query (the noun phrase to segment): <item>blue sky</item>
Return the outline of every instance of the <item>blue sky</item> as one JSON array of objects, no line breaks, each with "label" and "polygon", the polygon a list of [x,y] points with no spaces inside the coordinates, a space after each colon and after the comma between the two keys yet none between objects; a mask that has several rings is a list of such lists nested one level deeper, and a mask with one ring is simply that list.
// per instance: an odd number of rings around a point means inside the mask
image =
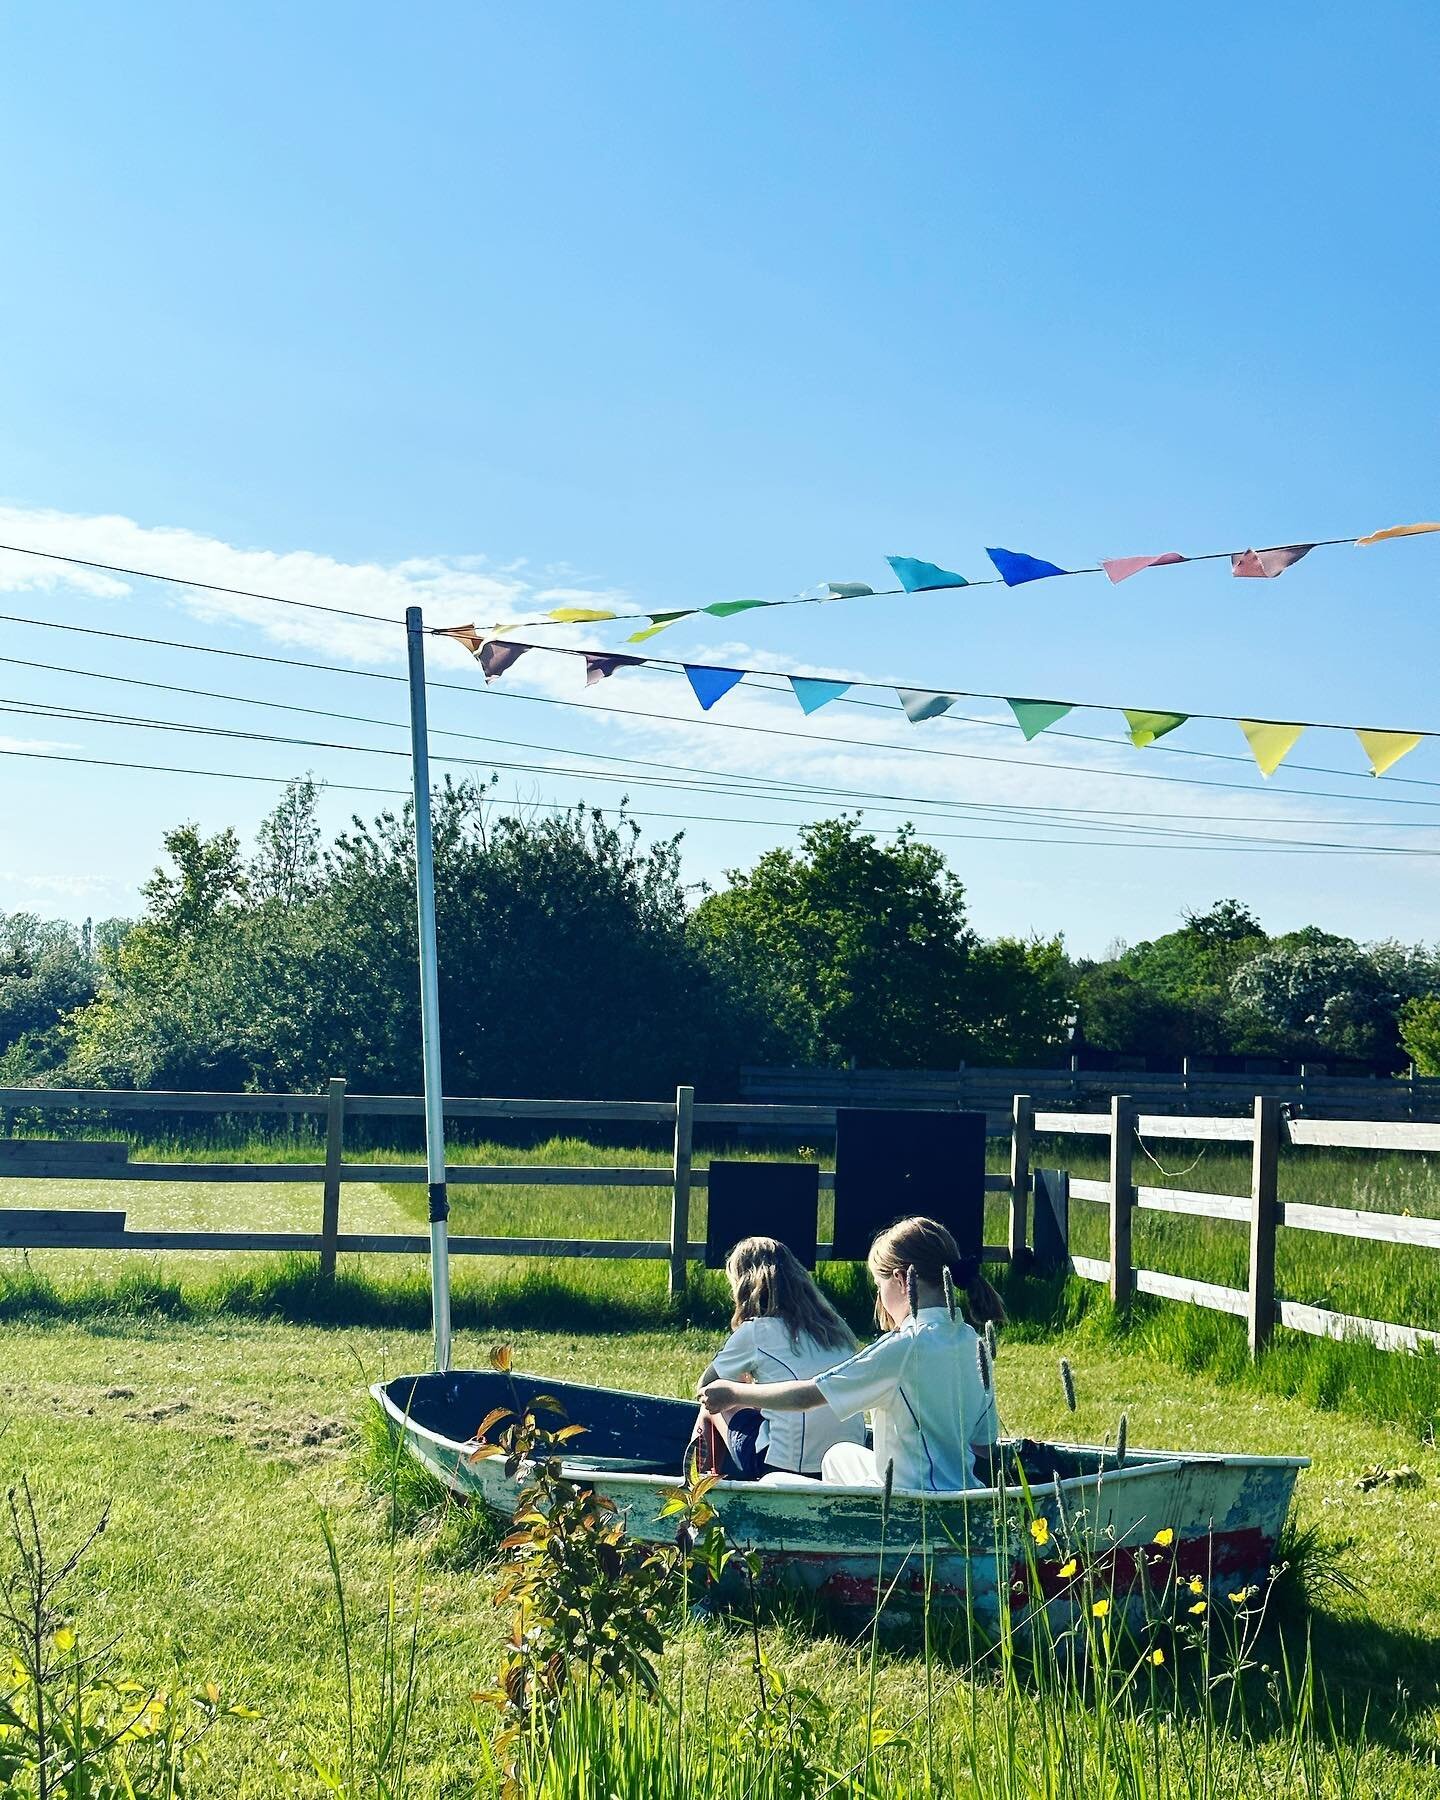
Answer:
[{"label": "blue sky", "polygon": [[[208,8],[150,4],[0,11],[0,178],[7,278],[0,290],[0,499],[5,539],[390,614],[418,599],[434,624],[498,618],[549,593],[590,592],[640,607],[795,592],[828,577],[882,581],[889,551],[983,575],[986,543],[1087,564],[1099,556],[1309,540],[1439,516],[1433,10],[1416,5],[1088,9],[906,5]],[[1440,539],[1316,553],[1275,583],[1233,581],[1223,565],[841,605],[679,627],[665,653],[1017,694],[1438,729]],[[568,659],[531,657],[489,695],[458,652],[441,674],[476,691],[434,696],[436,724],[545,746],[507,759],[616,754],[899,795],[938,799],[1023,807],[1102,807],[1255,836],[1439,848],[1440,799],[1440,745],[1425,744],[1383,783],[1368,782],[1354,741],[1309,734],[1294,760],[1348,773],[1260,776],[1250,767],[952,723],[922,726],[832,707],[806,725],[792,702],[738,690],[711,717],[866,740],[854,748],[706,726],[677,679],[628,675],[585,697]],[[1186,906],[1235,893],[1278,929],[1311,919],[1363,936],[1436,937],[1433,860],[1079,843],[1048,819],[1036,844],[941,838],[984,931],[1062,930],[1081,952],[1167,930]],[[74,915],[131,911],[167,823],[252,829],[274,792],[237,782],[100,770],[0,757],[0,906]],[[134,582],[83,583],[0,558],[0,611],[396,672],[398,633]],[[401,720],[401,689],[0,624],[0,654]],[[399,787],[404,759],[232,742],[15,714],[0,719],[0,746]],[[394,747],[400,736],[0,663],[4,697]],[[798,821],[804,808],[631,789],[637,809],[689,813],[687,868],[711,882],[794,830],[707,822],[701,812]],[[507,770],[501,792],[536,799],[611,798],[614,785]],[[1243,755],[1235,728],[1191,725],[1172,744]],[[973,812],[943,830],[1018,837],[1017,817]],[[501,689],[618,706],[594,715],[502,697]],[[1226,791],[1135,778],[1136,768],[1234,783]],[[1066,726],[1114,739],[1116,716],[1094,712]],[[914,756],[916,742],[1005,761]],[[332,793],[328,824],[369,802]]]}]

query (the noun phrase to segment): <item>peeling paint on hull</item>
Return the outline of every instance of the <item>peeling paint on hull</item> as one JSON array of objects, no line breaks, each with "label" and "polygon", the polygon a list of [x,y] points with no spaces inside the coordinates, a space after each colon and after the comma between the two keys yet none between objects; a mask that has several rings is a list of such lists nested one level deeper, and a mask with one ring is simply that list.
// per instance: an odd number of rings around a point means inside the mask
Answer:
[{"label": "peeling paint on hull", "polygon": [[[1065,1608],[1077,1585],[1058,1576],[1065,1557],[1078,1548],[1091,1590],[1102,1586],[1125,1605],[1142,1605],[1146,1587],[1173,1576],[1196,1577],[1212,1592],[1266,1579],[1303,1459],[1130,1450],[1124,1469],[1100,1446],[1028,1443],[1022,1448],[1034,1514],[1049,1526],[1048,1543],[1033,1552],[1041,1594],[1033,1596],[1025,1553],[1031,1516],[1017,1491],[975,1490],[965,1495],[895,1494],[883,1531],[879,1493],[805,1482],[779,1486],[722,1481],[710,1494],[731,1542],[759,1552],[766,1584],[795,1584],[842,1611],[872,1613],[880,1574],[889,1616],[899,1621],[918,1611],[928,1581],[933,1609],[966,1609],[981,1627],[994,1631],[1007,1607],[1013,1620],[1038,1604]],[[673,1522],[659,1517],[664,1493],[675,1484],[695,1411],[688,1402],[481,1371],[398,1378],[371,1390],[393,1428],[416,1457],[450,1488],[509,1517],[518,1491],[496,1458],[470,1463],[474,1429],[491,1409],[549,1392],[586,1431],[585,1449],[566,1461],[568,1471],[617,1504],[632,1536],[644,1541],[673,1542]],[[1152,1544],[1156,1533],[1168,1527],[1175,1537],[1162,1556]]]}]

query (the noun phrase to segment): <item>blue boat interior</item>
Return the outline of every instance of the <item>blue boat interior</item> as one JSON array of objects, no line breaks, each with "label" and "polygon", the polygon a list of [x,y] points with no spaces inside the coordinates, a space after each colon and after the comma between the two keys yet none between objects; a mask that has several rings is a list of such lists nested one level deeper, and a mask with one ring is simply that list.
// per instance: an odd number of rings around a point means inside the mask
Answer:
[{"label": "blue boat interior", "polygon": [[[678,1477],[696,1416],[696,1402],[563,1382],[523,1373],[509,1375],[489,1370],[462,1370],[394,1378],[382,1388],[388,1403],[399,1418],[457,1446],[469,1444],[488,1415],[498,1406],[514,1411],[532,1407],[537,1396],[548,1395],[563,1409],[563,1416],[543,1410],[538,1417],[543,1425],[574,1423],[585,1430],[565,1448],[566,1462],[602,1470]],[[1004,1457],[1007,1482],[1017,1483],[1020,1471],[1033,1487],[1115,1468],[1114,1451],[1057,1445],[1025,1439],[1008,1441],[988,1459],[977,1451],[978,1472],[986,1485],[993,1485],[993,1460]],[[488,1435],[493,1442],[506,1423],[502,1420]]]}]

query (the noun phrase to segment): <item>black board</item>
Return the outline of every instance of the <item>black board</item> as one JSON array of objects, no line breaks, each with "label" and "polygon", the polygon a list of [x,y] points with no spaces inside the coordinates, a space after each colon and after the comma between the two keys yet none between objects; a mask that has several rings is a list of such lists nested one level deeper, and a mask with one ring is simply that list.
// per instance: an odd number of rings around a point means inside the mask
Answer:
[{"label": "black board", "polygon": [[936,1219],[953,1233],[962,1255],[978,1256],[983,1240],[985,1185],[986,1115],[981,1112],[839,1108],[836,1117],[835,1221],[833,1258],[863,1261],[876,1234],[901,1217],[920,1215]]},{"label": "black board", "polygon": [[784,1242],[807,1270],[815,1267],[818,1223],[819,1169],[814,1162],[711,1161],[708,1173],[706,1267],[714,1269],[722,1268],[730,1250],[742,1237],[766,1235]]}]

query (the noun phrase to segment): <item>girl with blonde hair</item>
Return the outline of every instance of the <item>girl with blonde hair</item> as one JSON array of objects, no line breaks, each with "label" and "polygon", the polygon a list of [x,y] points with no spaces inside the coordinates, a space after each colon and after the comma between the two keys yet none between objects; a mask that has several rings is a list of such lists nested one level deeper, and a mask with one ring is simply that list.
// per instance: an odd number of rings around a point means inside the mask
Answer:
[{"label": "girl with blonde hair", "polygon": [[[756,1385],[748,1397],[772,1418],[822,1409],[839,1421],[855,1421],[868,1409],[872,1415],[874,1448],[855,1441],[836,1443],[823,1458],[822,1479],[845,1486],[881,1486],[891,1466],[895,1488],[906,1491],[952,1491],[976,1486],[974,1447],[994,1444],[997,1428],[992,1378],[987,1380],[977,1328],[1005,1320],[1000,1298],[980,1274],[978,1259],[962,1257],[951,1233],[935,1220],[917,1217],[899,1221],[874,1239],[867,1262],[877,1290],[876,1315],[884,1335],[854,1356],[817,1375]],[[734,1403],[735,1385],[722,1378],[702,1384],[701,1404],[712,1413]]]},{"label": "girl with blonde hair", "polygon": [[778,1413],[752,1402],[763,1384],[804,1381],[829,1368],[857,1347],[853,1333],[787,1246],[771,1237],[753,1236],[737,1242],[727,1258],[726,1271],[734,1302],[730,1336],[701,1379],[702,1388],[723,1384],[733,1389],[735,1397],[725,1408],[707,1408],[707,1413],[724,1413],[727,1454],[722,1472],[731,1478],[757,1479],[770,1472],[819,1476],[825,1454],[835,1446],[863,1447],[863,1423],[846,1424],[829,1411],[812,1416],[792,1409]]}]

